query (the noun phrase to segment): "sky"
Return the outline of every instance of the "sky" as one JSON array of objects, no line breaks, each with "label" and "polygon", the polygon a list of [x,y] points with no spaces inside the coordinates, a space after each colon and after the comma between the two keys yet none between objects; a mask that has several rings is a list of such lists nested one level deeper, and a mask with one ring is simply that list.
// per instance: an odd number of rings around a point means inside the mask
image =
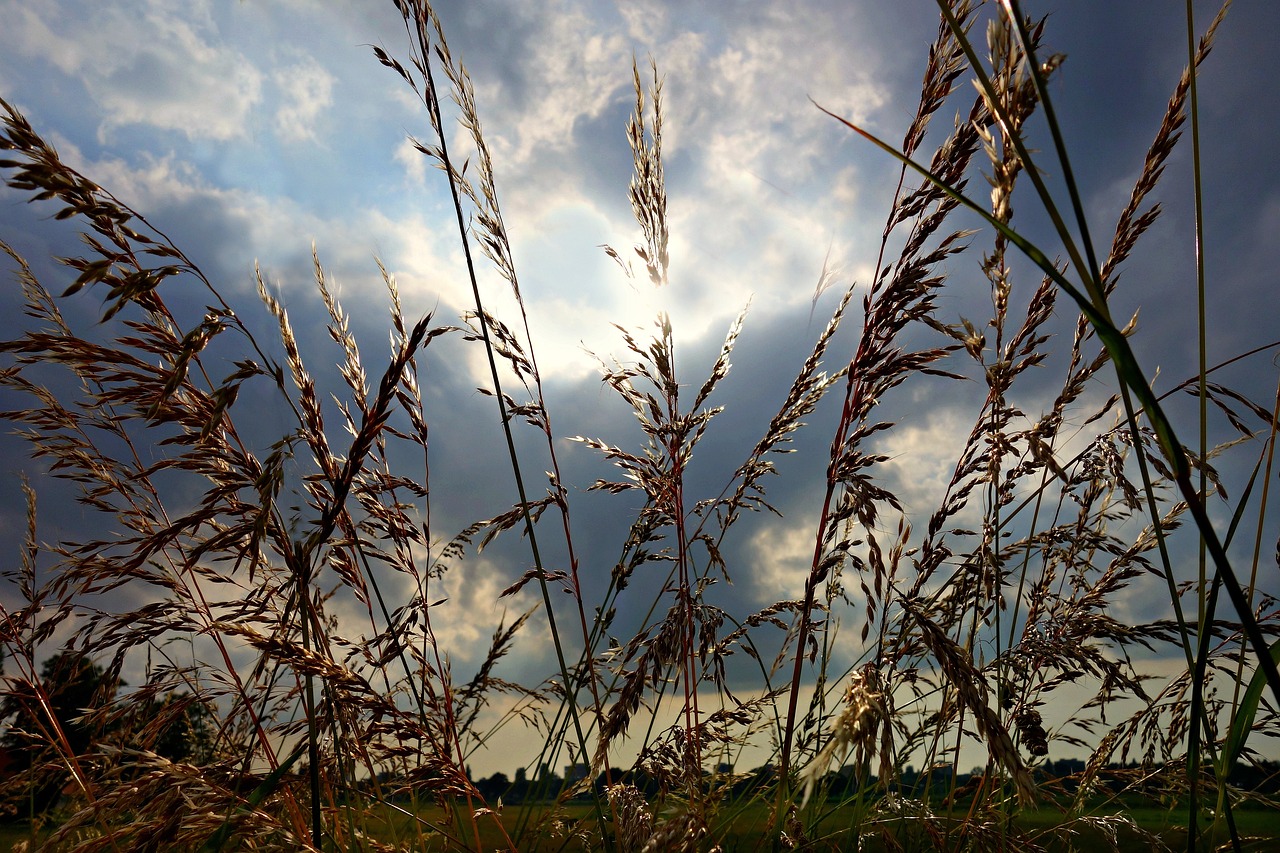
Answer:
[{"label": "sky", "polygon": [[[639,437],[626,406],[599,382],[599,359],[626,358],[617,325],[649,333],[658,310],[670,313],[689,385],[701,382],[736,315],[751,305],[717,404],[725,407],[691,477],[715,490],[760,435],[845,287],[855,287],[855,306],[834,351],[849,354],[899,171],[889,158],[817,108],[827,109],[896,142],[914,113],[927,47],[937,27],[936,6],[924,0],[728,0],[722,3],[459,0],[435,6],[452,49],[471,74],[565,468],[587,564],[612,565],[628,500],[584,491],[609,468],[569,436],[586,435],[633,447]],[[429,311],[451,323],[471,304],[446,185],[407,139],[431,134],[425,112],[401,80],[374,59],[373,45],[406,59],[408,39],[392,2],[269,0],[0,0],[0,92],[74,165],[170,234],[266,339],[273,327],[255,301],[255,263],[300,329],[303,353],[324,387],[336,389],[335,360],[310,272],[313,243],[372,365],[386,358],[387,302],[375,257],[396,276],[409,318]],[[1264,0],[1238,0],[1200,77],[1210,365],[1277,339],[1273,271],[1280,268],[1280,180],[1272,155],[1278,125],[1280,8]],[[1186,29],[1181,3],[1035,0],[1027,11],[1049,15],[1047,45],[1067,57],[1051,89],[1096,239],[1104,249],[1186,57]],[[1195,370],[1195,288],[1189,140],[1174,156],[1158,198],[1166,212],[1125,267],[1116,314],[1142,310],[1134,346],[1143,367],[1166,389]],[[440,535],[508,507],[514,498],[491,401],[474,390],[488,383],[478,349],[470,347],[431,364],[428,400],[435,408],[432,486]],[[801,591],[822,473],[837,411],[820,408],[768,492],[784,516],[755,518],[732,547],[739,569],[725,597],[745,613]],[[629,255],[638,235],[626,196],[632,165],[624,130],[634,103],[631,63],[654,61],[664,81],[666,174],[671,226],[671,282],[660,290],[626,278],[601,246]],[[886,476],[914,511],[926,513],[950,475],[947,447],[970,429],[977,400],[948,385],[903,388],[893,405],[901,425],[885,438]],[[518,548],[479,555],[446,591],[468,616],[442,625],[460,670],[474,664],[498,620],[534,599],[497,600],[497,593],[522,571]],[[19,471],[42,487],[41,536],[53,540],[94,523],[7,438],[0,489],[0,544],[14,555],[25,525]],[[0,234],[55,283],[68,276],[46,259],[70,250],[71,231],[12,190],[0,188]],[[1268,351],[1221,374],[1267,406],[1275,394],[1275,357]],[[939,300],[950,321],[983,310],[983,283],[970,260]],[[16,286],[0,289],[0,336],[14,337],[23,323]],[[516,674],[548,671],[548,650],[533,641],[509,665]],[[91,292],[63,309],[89,322],[101,308]],[[1018,197],[1032,234],[1046,234],[1031,198]],[[262,429],[288,429],[283,416],[262,412]],[[1217,6],[1196,1],[1197,27],[1207,24]],[[501,284],[489,273],[484,282],[500,305]],[[824,269],[833,286],[814,297]],[[1228,468],[1233,488],[1247,471]]]}]

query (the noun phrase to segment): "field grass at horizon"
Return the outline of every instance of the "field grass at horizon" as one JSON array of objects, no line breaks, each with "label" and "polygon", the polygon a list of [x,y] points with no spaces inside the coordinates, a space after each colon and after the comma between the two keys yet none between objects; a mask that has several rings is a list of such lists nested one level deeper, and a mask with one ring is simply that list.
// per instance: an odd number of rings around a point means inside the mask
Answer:
[{"label": "field grass at horizon", "polygon": [[[593,827],[596,815],[594,805],[574,802],[557,808],[545,802],[505,808],[500,818],[508,835],[521,851],[561,851],[569,853],[603,850],[598,838],[576,835],[575,827]],[[451,849],[451,844],[487,851],[507,849],[508,844],[489,817],[479,819],[479,847],[469,825],[451,841],[432,827],[447,827],[448,809],[434,804],[410,811],[397,806],[385,807],[381,821],[366,821],[363,829],[374,841],[404,845],[403,850],[428,851]],[[890,851],[873,822],[862,823],[873,830],[856,838],[853,828],[866,818],[864,810],[851,803],[812,803],[802,812],[810,850]],[[717,839],[724,853],[770,850],[769,806],[756,799],[725,804],[712,824],[710,836]],[[1125,815],[1171,850],[1186,849],[1186,804],[1164,807],[1147,804],[1124,804],[1112,799],[1089,806],[1089,817]],[[987,849],[982,843],[958,834],[967,823],[969,801],[961,801],[951,809],[957,834],[948,834],[944,842],[955,846],[940,848],[918,820],[900,818],[890,831],[895,841],[908,851]],[[1243,851],[1280,850],[1280,813],[1260,806],[1236,807],[1234,815]],[[1081,826],[1076,832],[1043,837],[1044,850],[1059,852],[1113,849],[1103,830]],[[1041,833],[1066,824],[1062,810],[1049,803],[1019,813],[1013,825],[1024,832]],[[0,853],[5,853],[21,842],[42,841],[50,835],[48,830],[32,834],[28,825],[0,825]],[[1153,842],[1121,826],[1116,839],[1119,851],[1149,851]],[[1212,838],[1213,850],[1230,841],[1224,825]],[[376,850],[371,844],[324,848],[357,851]],[[465,819],[465,809],[460,807],[453,817]],[[557,819],[562,828],[550,829]],[[948,812],[937,807],[939,818]]]}]

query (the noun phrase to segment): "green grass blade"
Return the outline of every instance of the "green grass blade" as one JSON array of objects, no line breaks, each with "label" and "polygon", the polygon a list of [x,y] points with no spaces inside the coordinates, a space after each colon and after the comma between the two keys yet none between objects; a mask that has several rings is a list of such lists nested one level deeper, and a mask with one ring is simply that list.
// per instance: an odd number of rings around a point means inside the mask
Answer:
[{"label": "green grass blade", "polygon": [[234,814],[247,812],[258,808],[277,787],[280,781],[307,749],[307,743],[305,740],[293,753],[280,763],[278,767],[264,778],[247,797],[246,805],[237,808],[210,837],[201,848],[202,853],[218,853],[222,850],[231,834]]},{"label": "green grass blade", "polygon": [[[1250,732],[1267,683],[1267,679],[1263,668],[1259,667],[1254,673],[1237,709],[1232,718],[1222,749],[1220,778],[1225,780],[1235,768]],[[1270,646],[1268,658],[1273,667],[1280,665],[1280,639]]]}]

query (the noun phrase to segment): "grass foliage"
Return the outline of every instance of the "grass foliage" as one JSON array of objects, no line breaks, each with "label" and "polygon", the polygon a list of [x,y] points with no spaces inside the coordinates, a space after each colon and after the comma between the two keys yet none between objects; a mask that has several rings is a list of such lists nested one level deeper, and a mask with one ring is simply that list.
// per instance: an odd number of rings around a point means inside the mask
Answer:
[{"label": "grass foliage", "polygon": [[[1253,795],[1226,781],[1254,756],[1250,734],[1276,735],[1278,602],[1262,592],[1276,408],[1215,382],[1213,365],[1162,396],[1130,347],[1138,322],[1111,310],[1122,267],[1161,211],[1151,197],[1181,136],[1196,146],[1195,69],[1209,56],[1220,15],[1200,33],[1188,13],[1189,56],[1106,251],[1098,256],[1050,98],[1060,58],[1044,50],[1045,22],[1024,18],[1018,4],[943,0],[915,114],[899,144],[868,137],[902,176],[889,204],[873,279],[845,292],[779,405],[759,415],[758,441],[716,492],[692,494],[687,469],[720,410],[715,399],[745,317],[738,317],[707,376],[680,373],[674,324],[660,315],[646,333],[625,331],[602,380],[635,414],[640,440],[586,436],[553,425],[472,85],[426,0],[394,0],[406,24],[405,59],[374,47],[376,58],[421,100],[433,134],[413,143],[450,188],[475,303],[463,318],[404,317],[393,275],[383,270],[392,319],[390,355],[370,368],[317,256],[313,274],[338,359],[333,383],[312,378],[287,311],[258,276],[261,304],[278,334],[269,341],[160,227],[69,166],[13,106],[0,101],[4,179],[80,231],[82,253],[58,259],[71,279],[51,288],[3,241],[26,299],[29,331],[0,345],[7,423],[22,432],[43,471],[76,484],[82,505],[111,520],[111,537],[42,542],[31,485],[28,530],[2,621],[10,740],[38,757],[4,783],[19,815],[25,792],[56,778],[70,793],[44,841],[53,850],[373,850],[583,847],[632,853],[748,844],[725,828],[749,814],[753,847],[800,849],[1049,849],[1153,836],[1129,814],[1092,811],[1098,795],[1142,795],[1183,809],[1189,845],[1247,840],[1232,815]],[[448,339],[483,351],[503,445],[514,481],[509,507],[458,532],[432,523],[431,432],[427,366]],[[725,547],[772,511],[766,491],[777,461],[827,396],[837,417],[807,426],[831,436],[802,595],[752,612],[730,612],[720,591],[736,573]],[[965,382],[973,421],[929,507],[907,506],[881,476],[895,424],[883,404],[916,384]],[[457,674],[437,629],[451,606],[436,590],[498,536],[522,538],[530,567],[504,594],[536,589],[542,605],[502,624],[477,671]],[[635,70],[635,112],[626,129],[636,169],[628,193],[640,234],[634,250],[606,250],[640,286],[679,287],[669,264],[661,76]],[[617,470],[592,486],[635,510],[602,595],[587,599],[571,523],[576,496],[560,477],[561,442],[572,435]],[[538,735],[525,765],[590,763],[588,780],[553,790],[534,808],[504,802],[465,769],[497,718]],[[106,694],[73,725],[96,732],[94,748],[74,750],[39,662],[64,648],[101,662],[112,685],[127,662],[147,658],[146,681]],[[508,681],[500,662],[526,634],[547,631],[557,664],[539,684]],[[194,704],[214,723],[199,762],[157,752],[159,738]],[[988,317],[949,317],[939,297],[957,272],[980,275],[990,292]],[[262,442],[247,388],[288,416],[289,430]],[[106,303],[101,326],[77,329],[58,306],[94,294]],[[714,772],[747,743],[773,745],[756,774]],[[1053,245],[1037,245],[1014,220],[1013,197],[1052,224]],[[1070,778],[1054,779],[1037,769],[1060,747],[1088,758]],[[987,766],[961,789],[954,768],[963,744],[980,744]],[[1229,456],[1254,476],[1229,499],[1215,472]],[[1174,392],[1197,396],[1201,419],[1185,425],[1164,410]],[[1154,618],[1115,603],[1155,588],[1165,597]],[[1138,649],[1181,661],[1172,677],[1145,671]],[[612,634],[619,610],[649,614],[631,637]],[[170,307],[174,290],[204,294],[200,315]],[[503,301],[481,287],[488,263],[516,299]],[[1075,712],[1048,724],[1044,709],[1069,691]],[[839,324],[860,324],[850,353],[834,345]],[[161,717],[141,727],[128,716],[142,699]],[[908,767],[936,768],[934,783],[909,784]],[[530,434],[551,464],[533,476]],[[1199,548],[1200,577],[1181,571]],[[345,389],[328,402],[318,386]]]}]

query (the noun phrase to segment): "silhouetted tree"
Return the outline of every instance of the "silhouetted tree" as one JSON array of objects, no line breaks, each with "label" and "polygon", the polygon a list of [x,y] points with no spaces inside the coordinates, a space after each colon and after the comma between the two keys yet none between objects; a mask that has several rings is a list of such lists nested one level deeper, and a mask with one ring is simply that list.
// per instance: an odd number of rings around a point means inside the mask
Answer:
[{"label": "silhouetted tree", "polygon": [[508,802],[512,804],[522,804],[529,796],[530,784],[525,767],[518,767],[516,771],[515,779],[510,788],[509,793],[503,798]]},{"label": "silhouetted tree", "polygon": [[125,745],[148,749],[174,762],[183,762],[199,766],[211,761],[213,748],[212,715],[209,707],[190,694],[171,692],[161,698],[154,697],[134,702],[126,733],[120,733]]},{"label": "silhouetted tree", "polygon": [[14,678],[0,705],[0,717],[8,722],[9,728],[0,741],[9,753],[12,774],[3,784],[6,818],[33,817],[47,811],[56,804],[64,787],[71,779],[71,762],[89,751],[103,733],[102,720],[86,712],[110,704],[118,684],[87,656],[75,651],[63,651],[42,664],[38,685]]},{"label": "silhouetted tree", "polygon": [[499,798],[507,796],[511,785],[509,778],[503,772],[496,772],[491,776],[476,783],[476,787],[480,793],[490,805],[495,804]]}]

